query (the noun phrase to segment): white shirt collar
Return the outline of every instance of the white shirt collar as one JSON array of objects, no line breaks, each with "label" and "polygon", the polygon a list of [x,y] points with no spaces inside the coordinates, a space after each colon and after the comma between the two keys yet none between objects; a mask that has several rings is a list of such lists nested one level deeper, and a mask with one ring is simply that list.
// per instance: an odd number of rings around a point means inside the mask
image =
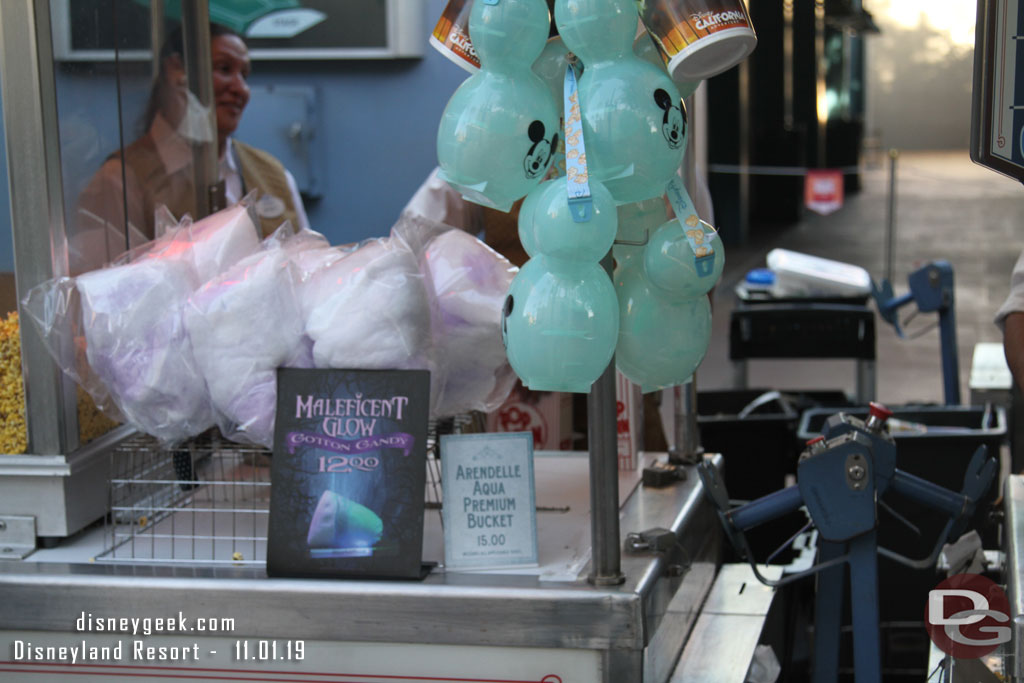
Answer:
[{"label": "white shirt collar", "polygon": [[[184,169],[193,163],[193,159],[191,146],[185,138],[176,132],[161,114],[157,112],[149,131],[157,150],[158,156],[170,175]],[[225,146],[225,153],[219,158],[219,166],[224,176],[226,170],[237,173],[238,171],[234,161],[233,154],[227,153],[232,143],[230,137]]]}]

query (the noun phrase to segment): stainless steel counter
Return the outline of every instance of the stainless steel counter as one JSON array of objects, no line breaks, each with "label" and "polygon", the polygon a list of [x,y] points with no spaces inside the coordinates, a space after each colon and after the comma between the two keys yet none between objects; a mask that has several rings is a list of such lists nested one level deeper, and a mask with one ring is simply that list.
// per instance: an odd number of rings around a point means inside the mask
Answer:
[{"label": "stainless steel counter", "polygon": [[[666,680],[714,579],[720,541],[719,523],[703,495],[696,473],[667,489],[636,488],[621,507],[621,536],[655,527],[671,528],[680,542],[666,553],[623,554],[624,585],[598,588],[587,583],[587,566],[572,581],[550,581],[539,575],[488,573],[433,573],[421,582],[318,580],[268,578],[262,569],[16,562],[0,563],[0,642],[9,662],[0,662],[0,674],[50,671],[53,677],[73,670],[69,667],[15,659],[15,641],[56,646],[124,644],[124,657],[95,663],[96,669],[74,668],[76,674],[95,671],[96,680],[108,680],[112,673],[143,676],[151,665],[207,681],[212,670],[253,671],[244,680],[260,680],[258,672],[291,672],[297,681],[323,680],[319,674],[372,676],[403,681],[414,675],[434,680],[653,681]],[[138,634],[85,632],[75,624],[83,616],[140,618],[179,614],[190,624],[207,616],[235,619],[231,629],[213,634],[195,632]],[[195,647],[196,658],[177,661],[130,658],[137,639],[147,646]],[[304,660],[282,659],[295,641],[303,641]],[[579,458],[579,487],[587,487],[586,458]],[[538,526],[564,524],[560,516],[538,518]],[[405,663],[411,656],[419,664],[410,670]],[[268,642],[282,655],[274,660]],[[678,591],[685,599],[671,604]]]}]

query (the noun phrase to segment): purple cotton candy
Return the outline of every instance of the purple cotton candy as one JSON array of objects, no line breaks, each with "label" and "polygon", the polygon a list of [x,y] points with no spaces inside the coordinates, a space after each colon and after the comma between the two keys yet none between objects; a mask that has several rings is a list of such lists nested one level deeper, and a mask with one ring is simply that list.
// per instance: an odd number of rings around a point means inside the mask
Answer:
[{"label": "purple cotton candy", "polygon": [[434,237],[423,252],[422,262],[429,275],[438,310],[434,332],[437,362],[443,383],[434,412],[443,417],[473,410],[493,411],[500,405],[514,386],[515,376],[508,364],[500,332],[502,306],[516,269],[503,257],[479,240],[465,232],[453,229]]},{"label": "purple cotton candy", "polygon": [[195,272],[186,260],[146,259],[135,263],[98,270],[79,276],[75,283],[81,297],[87,358],[92,369],[106,386],[118,408],[132,426],[167,442],[175,442],[213,426],[213,415],[203,380],[189,346],[182,318],[182,308],[186,298],[196,285]]},{"label": "purple cotton candy", "polygon": [[185,321],[197,363],[206,382],[222,433],[230,439],[272,447],[276,401],[276,371],[279,366],[310,367],[309,342],[305,337],[301,310],[295,292],[291,257],[295,251],[323,244],[324,240],[306,240],[299,237],[273,241],[268,249],[249,256],[195,292],[185,310]]}]

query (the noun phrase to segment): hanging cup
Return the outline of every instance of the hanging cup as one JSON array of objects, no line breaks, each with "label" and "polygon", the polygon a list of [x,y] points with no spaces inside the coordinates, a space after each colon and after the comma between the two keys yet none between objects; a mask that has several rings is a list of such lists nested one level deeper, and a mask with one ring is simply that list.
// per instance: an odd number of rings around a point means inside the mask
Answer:
[{"label": "hanging cup", "polygon": [[480,67],[480,61],[470,39],[468,27],[473,0],[449,0],[447,5],[429,38],[429,43],[443,55],[472,74],[478,73]]},{"label": "hanging cup", "polygon": [[723,72],[747,58],[756,46],[757,41],[749,15],[742,0],[646,0],[641,10],[642,21],[668,59],[667,69],[676,82],[691,82],[709,78]]}]

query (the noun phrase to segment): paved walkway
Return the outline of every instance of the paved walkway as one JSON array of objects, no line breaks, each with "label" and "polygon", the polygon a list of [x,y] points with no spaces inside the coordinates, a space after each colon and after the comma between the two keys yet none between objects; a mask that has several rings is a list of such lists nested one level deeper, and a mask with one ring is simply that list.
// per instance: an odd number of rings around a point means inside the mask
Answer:
[{"label": "paved walkway", "polygon": [[[908,292],[907,274],[926,261],[946,258],[954,268],[961,397],[967,403],[969,372],[974,345],[979,342],[1001,342],[1001,334],[991,321],[1007,293],[1011,269],[1024,245],[1024,186],[972,163],[966,151],[903,152],[897,163],[897,210],[894,287],[896,295]],[[752,226],[750,244],[728,250],[726,270],[714,298],[714,332],[708,354],[696,379],[700,390],[732,387],[733,376],[728,358],[729,313],[734,303],[733,289],[750,268],[764,266],[768,250],[780,247],[863,266],[877,282],[885,275],[888,168],[887,158],[884,164],[863,172],[861,193],[848,197],[843,209],[826,217],[807,212],[802,222],[783,230],[765,231]],[[942,403],[943,395],[938,329],[933,329],[912,340],[899,338],[892,327],[877,317],[877,398],[888,403]],[[853,361],[750,361],[749,387],[804,389],[842,389],[852,394],[856,385]],[[936,314],[921,314],[906,327],[908,332],[918,331],[938,320]],[[901,320],[914,308],[908,305],[901,312]]]}]

